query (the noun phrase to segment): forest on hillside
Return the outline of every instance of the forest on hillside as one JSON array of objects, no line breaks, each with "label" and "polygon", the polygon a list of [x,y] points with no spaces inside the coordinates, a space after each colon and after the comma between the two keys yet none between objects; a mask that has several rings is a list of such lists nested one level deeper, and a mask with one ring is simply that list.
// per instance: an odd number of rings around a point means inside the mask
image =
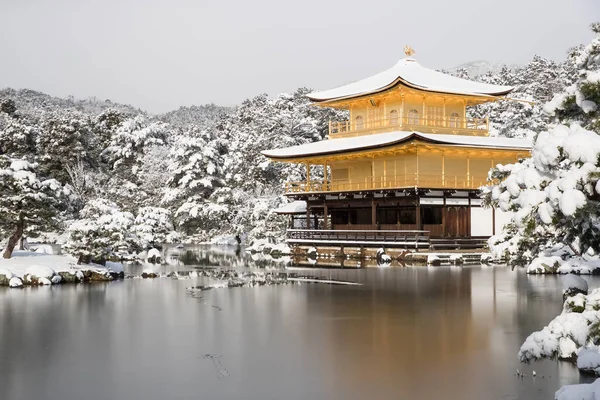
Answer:
[{"label": "forest on hillside", "polygon": [[[303,171],[295,166],[270,162],[260,154],[261,150],[307,143],[325,139],[329,121],[346,119],[344,112],[311,106],[305,96],[309,89],[301,88],[293,93],[274,96],[258,95],[233,108],[210,105],[185,107],[160,115],[152,115],[132,106],[94,99],[61,99],[31,90],[0,89],[0,171],[28,174],[29,183],[20,190],[39,203],[39,210],[30,213],[24,235],[31,238],[44,234],[47,240],[63,242],[76,253],[87,251],[92,243],[100,243],[98,257],[106,256],[105,250],[124,243],[131,248],[143,248],[150,243],[207,241],[222,235],[241,235],[249,242],[256,238],[276,239],[281,237],[285,221],[271,211],[287,201],[283,195],[283,185],[287,180],[303,180]],[[510,97],[529,102],[501,101],[482,105],[469,111],[475,117],[490,116],[492,135],[532,138],[549,127],[550,116],[543,111],[543,105],[575,82],[578,76],[576,61],[584,46],[571,48],[562,63],[535,56],[526,66],[506,67],[478,76],[469,76],[467,70],[459,68],[450,72],[456,76],[491,83],[517,87]],[[6,201],[0,205],[0,239],[5,240],[13,234],[17,218]],[[46,197],[40,199],[37,193],[47,189]],[[0,191],[8,191],[6,183]],[[49,218],[40,218],[46,211]]]}]

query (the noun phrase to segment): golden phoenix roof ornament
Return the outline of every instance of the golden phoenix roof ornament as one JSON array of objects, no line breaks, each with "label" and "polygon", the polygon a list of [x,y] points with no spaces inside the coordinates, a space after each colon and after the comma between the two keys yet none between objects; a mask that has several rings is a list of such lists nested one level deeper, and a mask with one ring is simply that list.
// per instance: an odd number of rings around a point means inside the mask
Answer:
[{"label": "golden phoenix roof ornament", "polygon": [[413,48],[411,46],[407,45],[404,47],[404,51],[405,55],[409,57],[415,54],[415,52]]}]

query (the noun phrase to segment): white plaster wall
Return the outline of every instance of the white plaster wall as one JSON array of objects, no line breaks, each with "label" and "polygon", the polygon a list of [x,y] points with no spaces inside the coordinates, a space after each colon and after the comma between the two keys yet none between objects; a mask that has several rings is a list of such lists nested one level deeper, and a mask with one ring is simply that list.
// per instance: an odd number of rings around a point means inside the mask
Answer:
[{"label": "white plaster wall", "polygon": [[505,212],[501,210],[497,207],[495,210],[495,234],[500,234],[504,225],[510,222],[513,213],[511,212]]},{"label": "white plaster wall", "polygon": [[471,207],[471,236],[492,236],[493,230],[493,223],[492,208]]}]

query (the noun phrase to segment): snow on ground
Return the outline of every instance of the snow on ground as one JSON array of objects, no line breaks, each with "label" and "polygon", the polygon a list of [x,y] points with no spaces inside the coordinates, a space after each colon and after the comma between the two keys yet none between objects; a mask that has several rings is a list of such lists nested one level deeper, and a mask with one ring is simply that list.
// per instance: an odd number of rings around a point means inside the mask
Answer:
[{"label": "snow on ground", "polygon": [[534,258],[527,269],[527,274],[570,274],[568,273],[588,275],[593,274],[600,270],[600,258],[587,256],[581,257],[574,257],[563,260],[560,256],[552,255],[550,256],[542,256]]},{"label": "snow on ground", "polygon": [[51,255],[54,254],[54,250],[53,250],[52,246],[46,244],[43,244],[39,245],[33,245],[30,247],[34,248],[36,253],[49,254]]},{"label": "snow on ground", "polygon": [[600,379],[598,379],[594,382],[589,384],[583,384],[567,385],[560,388],[555,394],[555,400],[600,400]]},{"label": "snow on ground", "polygon": [[64,277],[70,275],[74,281],[82,281],[86,273],[94,273],[99,278],[103,277],[107,280],[111,279],[111,273],[115,274],[119,274],[123,272],[123,265],[118,262],[112,262],[108,261],[105,266],[97,264],[77,265],[77,260],[70,256],[49,254],[26,251],[15,251],[10,259],[0,259],[0,283],[13,287],[20,287],[24,284],[37,284],[48,285],[61,283]]}]

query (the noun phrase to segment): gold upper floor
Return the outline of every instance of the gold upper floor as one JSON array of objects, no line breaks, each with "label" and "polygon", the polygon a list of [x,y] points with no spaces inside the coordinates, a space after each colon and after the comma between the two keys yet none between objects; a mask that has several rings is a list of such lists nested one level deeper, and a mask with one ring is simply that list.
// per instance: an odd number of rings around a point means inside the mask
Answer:
[{"label": "gold upper floor", "polygon": [[345,121],[330,121],[329,128],[329,139],[357,136],[394,131],[415,131],[425,133],[437,133],[482,136],[489,136],[489,121],[488,117],[480,118],[473,118],[467,117],[468,107],[498,99],[492,97],[470,96],[427,92],[413,89],[399,85],[382,93],[357,98],[316,103],[320,106],[349,110],[350,119]]}]

